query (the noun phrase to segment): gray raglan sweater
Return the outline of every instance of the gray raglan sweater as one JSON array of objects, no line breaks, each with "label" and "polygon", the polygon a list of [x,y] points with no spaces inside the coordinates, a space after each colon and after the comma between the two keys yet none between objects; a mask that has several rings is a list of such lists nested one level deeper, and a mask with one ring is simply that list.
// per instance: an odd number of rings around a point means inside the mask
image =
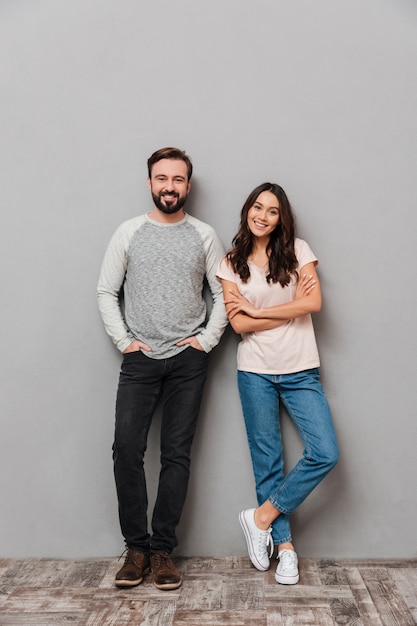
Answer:
[{"label": "gray raglan sweater", "polygon": [[[109,244],[102,264],[97,291],[99,309],[107,332],[121,352],[136,338],[151,346],[152,352],[144,352],[147,356],[157,359],[168,358],[183,350],[185,346],[179,347],[175,344],[187,337],[195,335],[205,351],[209,352],[219,341],[227,323],[221,285],[216,276],[217,264],[224,254],[224,249],[213,228],[198,219],[186,214],[183,220],[171,224],[159,223],[143,215],[124,222],[115,232]],[[204,276],[206,277],[213,299],[213,306],[208,321],[203,291]],[[119,296],[123,289],[124,299],[124,314],[121,307]]]}]

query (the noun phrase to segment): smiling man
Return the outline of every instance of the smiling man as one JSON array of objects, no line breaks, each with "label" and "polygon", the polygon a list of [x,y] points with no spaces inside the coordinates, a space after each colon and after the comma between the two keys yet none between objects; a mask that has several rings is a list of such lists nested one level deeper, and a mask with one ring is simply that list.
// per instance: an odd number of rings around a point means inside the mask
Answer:
[{"label": "smiling man", "polygon": [[182,209],[186,201],[191,185],[191,181],[188,176],[188,170],[186,162],[176,159],[161,159],[152,166],[149,174],[148,185],[151,191],[155,209],[152,216],[159,221],[160,212],[166,215],[171,215],[180,212],[177,219],[182,219],[184,216]]},{"label": "smiling man", "polygon": [[[120,524],[127,550],[125,563],[116,575],[115,584],[120,587],[132,587],[141,583],[145,574],[152,568],[154,585],[159,589],[177,589],[181,584],[181,576],[170,555],[177,544],[176,531],[184,505],[189,477],[190,455],[208,364],[208,354],[218,343],[227,323],[221,286],[216,277],[217,264],[224,254],[223,247],[213,228],[183,211],[191,185],[192,163],[186,153],[176,148],[164,148],[154,153],[148,160],[148,185],[152,195],[153,207],[151,211],[123,223],[115,232],[106,251],[100,274],[97,293],[100,311],[106,330],[123,356],[116,402],[115,437],[113,447],[114,472],[118,499]],[[162,404],[160,471],[158,491],[151,522],[152,533],[148,533],[147,494],[143,462],[151,420],[160,399]],[[209,317],[203,295],[203,284],[206,277],[214,304]],[[123,313],[119,302],[122,290],[124,299]]]}]

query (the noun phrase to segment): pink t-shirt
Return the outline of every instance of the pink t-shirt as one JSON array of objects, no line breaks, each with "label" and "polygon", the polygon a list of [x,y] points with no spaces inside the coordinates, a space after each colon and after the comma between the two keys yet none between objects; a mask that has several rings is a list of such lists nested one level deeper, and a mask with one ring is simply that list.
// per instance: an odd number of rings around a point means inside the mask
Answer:
[{"label": "pink t-shirt", "polygon": [[[283,325],[273,329],[254,332],[243,333],[238,347],[237,358],[237,364],[238,370],[269,374],[282,374],[293,373],[320,366],[319,357],[311,315],[309,314],[289,321]],[[249,262],[250,277],[246,283],[242,282],[239,275],[235,274],[228,264],[225,257],[219,263],[217,274],[219,278],[235,283],[241,294],[256,307],[268,307],[286,303],[293,300],[296,286],[294,278],[285,288],[278,283],[267,283],[265,270]],[[317,259],[306,242],[296,237],[295,242],[295,253],[299,264],[297,269],[299,273],[305,265],[312,262],[317,263]]]}]

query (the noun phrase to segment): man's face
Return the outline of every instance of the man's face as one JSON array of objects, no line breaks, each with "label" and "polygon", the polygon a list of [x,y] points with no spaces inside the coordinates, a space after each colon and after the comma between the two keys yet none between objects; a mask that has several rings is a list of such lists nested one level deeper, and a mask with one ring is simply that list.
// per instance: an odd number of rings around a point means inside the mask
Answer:
[{"label": "man's face", "polygon": [[148,185],[151,191],[154,203],[157,208],[164,213],[169,214],[177,213],[184,206],[190,189],[191,183],[188,179],[187,165],[184,161],[177,159],[162,159],[154,164],[151,171],[151,176],[148,180]]}]

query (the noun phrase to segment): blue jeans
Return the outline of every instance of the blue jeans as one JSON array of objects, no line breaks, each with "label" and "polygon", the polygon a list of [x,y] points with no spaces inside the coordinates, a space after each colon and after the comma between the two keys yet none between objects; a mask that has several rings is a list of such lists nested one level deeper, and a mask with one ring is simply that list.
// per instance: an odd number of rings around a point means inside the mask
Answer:
[{"label": "blue jeans", "polygon": [[[183,509],[189,480],[190,456],[208,364],[208,353],[188,347],[180,353],[167,359],[158,360],[147,357],[141,351],[124,354],[117,393],[115,435],[113,448],[114,471],[118,500],[120,525],[126,544],[130,548],[147,554],[151,549],[171,553],[177,543],[175,531]],[[152,537],[148,532],[148,503],[144,464],[144,457],[147,446],[147,438],[153,415],[160,398],[162,402],[162,416],[160,442],[160,458],[161,466],[157,496],[152,517]]]},{"label": "blue jeans", "polygon": [[[245,422],[256,485],[257,497],[259,506],[268,499],[281,513],[272,525],[272,535],[275,545],[292,541],[289,516],[305,499],[335,465],[338,459],[338,448],[330,410],[319,377],[319,370],[315,368],[296,373],[280,375],[259,374],[238,370],[238,385]],[[285,475],[279,412],[280,401],[283,403],[302,440],[304,447],[303,456],[289,472]]]}]

